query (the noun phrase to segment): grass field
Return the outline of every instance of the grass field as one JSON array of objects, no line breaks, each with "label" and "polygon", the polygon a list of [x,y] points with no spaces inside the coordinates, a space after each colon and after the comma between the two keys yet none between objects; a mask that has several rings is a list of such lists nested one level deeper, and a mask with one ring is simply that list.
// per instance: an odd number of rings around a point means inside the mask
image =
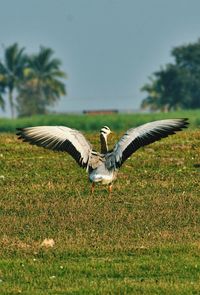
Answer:
[{"label": "grass field", "polygon": [[[98,186],[93,196],[90,192],[90,188],[85,171],[81,170],[69,156],[62,153],[56,153],[22,143],[13,135],[0,135],[0,142],[0,294],[138,294],[199,294],[200,290],[200,182],[200,130],[188,130],[141,149],[131,157],[122,168],[113,188],[113,193],[109,198],[105,187]],[[41,243],[46,238],[53,239],[56,244],[51,248],[42,247]],[[90,133],[88,137],[98,150],[98,135]],[[116,135],[110,138],[111,145],[116,141]]]},{"label": "grass field", "polygon": [[190,124],[190,128],[196,128],[200,126],[200,109],[195,110],[188,110],[165,113],[147,113],[113,114],[107,115],[109,114],[93,116],[91,115],[55,114],[35,116],[31,117],[19,118],[12,120],[13,119],[0,118],[0,132],[15,132],[16,128],[19,128],[27,126],[48,125],[64,125],[73,128],[88,132],[95,131],[99,130],[102,126],[107,125],[113,130],[118,132],[126,130],[129,128],[138,126],[147,122],[161,119],[174,118],[189,118]]}]

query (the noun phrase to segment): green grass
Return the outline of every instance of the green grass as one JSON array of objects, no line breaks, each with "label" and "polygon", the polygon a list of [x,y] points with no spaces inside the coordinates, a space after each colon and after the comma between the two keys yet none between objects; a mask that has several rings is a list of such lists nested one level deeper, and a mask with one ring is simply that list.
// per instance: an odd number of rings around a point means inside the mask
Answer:
[{"label": "green grass", "polygon": [[14,119],[14,120],[2,118],[0,120],[0,132],[15,132],[16,128],[28,126],[45,125],[64,125],[84,131],[88,132],[95,131],[99,130],[102,126],[107,125],[115,131],[120,131],[143,124],[144,123],[155,120],[171,118],[189,118],[190,122],[190,128],[195,128],[200,126],[200,110],[190,110],[186,111],[181,111],[166,113],[154,113],[144,114],[140,113],[130,114],[123,114],[101,115],[94,116],[90,115],[48,115]]},{"label": "green grass", "polygon": [[[0,135],[0,142],[0,294],[164,294],[199,294],[200,264],[200,217],[199,209],[200,185],[199,178],[200,130],[188,130],[141,149],[134,154],[121,169],[113,188],[113,194],[109,197],[105,187],[97,186],[94,196],[90,194],[90,185],[87,180],[87,174],[77,166],[73,159],[63,153],[56,153],[32,146],[18,141],[14,135]],[[53,238],[56,246],[48,249],[40,246],[44,238]],[[89,133],[87,136],[98,150],[98,135]],[[111,145],[116,141],[116,135],[110,138]]]}]

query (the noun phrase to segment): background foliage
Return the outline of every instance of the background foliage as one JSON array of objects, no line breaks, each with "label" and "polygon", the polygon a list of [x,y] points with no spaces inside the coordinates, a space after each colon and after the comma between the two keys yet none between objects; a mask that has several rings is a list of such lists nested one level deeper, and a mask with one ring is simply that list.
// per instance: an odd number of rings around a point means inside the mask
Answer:
[{"label": "background foliage", "polygon": [[0,107],[5,110],[5,97],[8,96],[9,100],[12,118],[14,117],[16,110],[19,116],[28,116],[36,114],[43,114],[47,112],[48,106],[52,106],[58,101],[61,96],[66,94],[65,85],[62,80],[66,78],[66,74],[60,70],[61,62],[59,59],[53,57],[54,52],[51,48],[40,47],[39,53],[30,55],[25,54],[25,48],[20,48],[18,44],[14,42],[14,44],[4,49],[4,55],[3,60],[0,60]]},{"label": "background foliage", "polygon": [[191,109],[200,108],[200,40],[196,41],[198,42],[176,47],[172,50],[171,54],[174,59],[174,64],[168,64],[155,73],[150,77],[149,82],[142,87],[142,91],[147,92],[147,97],[143,100],[142,104],[142,108],[149,108],[152,110],[160,110],[165,111],[181,109]]}]

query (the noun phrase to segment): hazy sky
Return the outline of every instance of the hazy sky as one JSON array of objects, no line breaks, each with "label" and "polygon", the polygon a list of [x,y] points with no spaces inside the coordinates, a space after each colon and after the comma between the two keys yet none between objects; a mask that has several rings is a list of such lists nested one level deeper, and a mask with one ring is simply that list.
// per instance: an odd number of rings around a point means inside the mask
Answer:
[{"label": "hazy sky", "polygon": [[55,52],[55,56],[61,59],[63,63],[63,69],[68,75],[67,86],[68,96],[62,99],[56,109],[63,111],[80,111],[84,109],[114,108],[121,109],[138,109],[142,99],[146,95],[139,90],[147,82],[149,76],[163,65],[171,61],[170,52],[173,47],[190,42],[195,42],[200,36],[200,0],[83,0],[0,0],[0,58],[3,52],[1,44],[5,46],[18,42],[21,47],[25,46],[27,53],[37,52],[40,45],[51,47]]}]

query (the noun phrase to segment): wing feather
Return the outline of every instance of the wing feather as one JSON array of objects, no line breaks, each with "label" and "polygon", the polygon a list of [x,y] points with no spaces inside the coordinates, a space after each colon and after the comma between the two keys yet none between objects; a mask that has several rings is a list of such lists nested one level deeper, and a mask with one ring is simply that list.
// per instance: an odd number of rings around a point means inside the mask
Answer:
[{"label": "wing feather", "polygon": [[136,128],[132,128],[127,131],[115,145],[113,151],[107,155],[106,163],[107,169],[115,168],[119,168],[124,162],[128,158],[138,149],[143,146],[147,145],[156,141],[160,140],[160,139],[176,133],[177,131],[181,131],[182,129],[187,127],[188,123],[188,119],[167,119],[165,120],[161,120],[148,123],[142,125]]},{"label": "wing feather", "polygon": [[62,126],[38,126],[36,127],[18,128],[18,133],[17,131],[18,138],[22,140],[31,144],[50,149],[56,151],[61,151],[68,152],[76,161],[81,167],[85,168],[87,166],[92,148],[91,144],[87,141],[83,134],[77,130]]}]

